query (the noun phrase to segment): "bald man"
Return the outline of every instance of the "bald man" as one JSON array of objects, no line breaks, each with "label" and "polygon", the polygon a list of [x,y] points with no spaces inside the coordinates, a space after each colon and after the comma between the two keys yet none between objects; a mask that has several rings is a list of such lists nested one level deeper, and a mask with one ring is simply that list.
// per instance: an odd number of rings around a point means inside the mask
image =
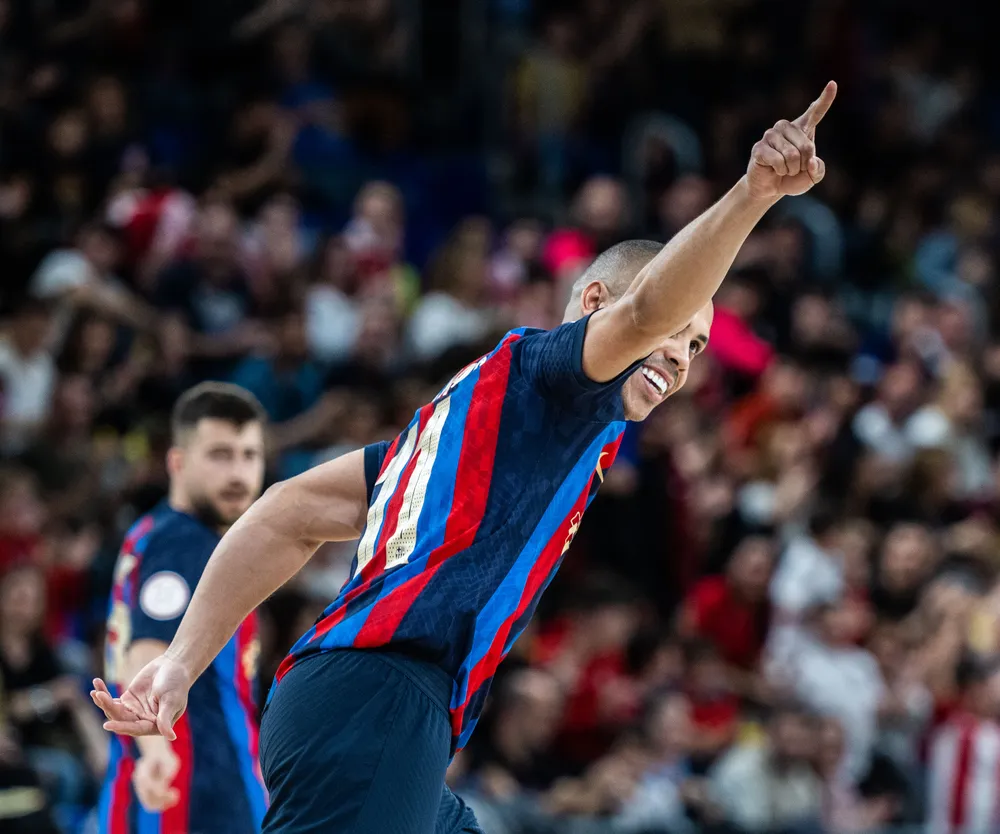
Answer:
[{"label": "bald man", "polygon": [[825,167],[815,150],[815,130],[837,93],[832,82],[800,118],[779,122],[754,146],[746,175],[720,200],[663,246],[632,240],[602,253],[575,285],[561,326],[551,331],[520,329],[509,332],[495,349],[458,373],[393,442],[371,445],[274,487],[230,530],[216,549],[168,651],[141,671],[118,700],[97,685],[94,695],[113,731],[132,735],[171,734],[192,685],[249,611],[301,568],[322,542],[360,538],[356,563],[339,596],[294,647],[278,671],[261,724],[261,762],[271,802],[264,826],[266,834],[347,831],[357,834],[480,832],[472,812],[445,787],[445,771],[454,753],[466,744],[476,725],[495,671],[528,621],[579,528],[581,518],[614,460],[627,420],[641,420],[684,385],[690,365],[706,348],[713,314],[711,301],[747,235],[781,196],[803,194],[823,178]]}]

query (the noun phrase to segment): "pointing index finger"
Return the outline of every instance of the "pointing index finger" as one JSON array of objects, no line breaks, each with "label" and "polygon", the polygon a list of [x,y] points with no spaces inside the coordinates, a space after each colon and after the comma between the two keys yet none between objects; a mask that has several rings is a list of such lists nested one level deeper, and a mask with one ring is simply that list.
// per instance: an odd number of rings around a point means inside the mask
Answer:
[{"label": "pointing index finger", "polygon": [[829,81],[820,95],[794,123],[803,130],[810,135],[826,114],[836,97],[838,88],[836,82]]}]

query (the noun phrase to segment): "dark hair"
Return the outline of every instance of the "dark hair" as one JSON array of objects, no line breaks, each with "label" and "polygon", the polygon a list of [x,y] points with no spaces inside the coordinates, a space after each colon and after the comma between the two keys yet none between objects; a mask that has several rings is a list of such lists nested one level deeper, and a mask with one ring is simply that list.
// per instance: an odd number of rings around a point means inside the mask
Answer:
[{"label": "dark hair", "polygon": [[984,683],[998,670],[998,659],[994,657],[983,657],[967,652],[960,659],[956,666],[955,673],[955,682],[960,692],[964,692],[973,686]]},{"label": "dark hair", "polygon": [[188,390],[180,396],[173,409],[171,417],[171,428],[173,444],[180,443],[182,435],[196,427],[202,419],[215,419],[225,421],[240,427],[252,422],[266,422],[266,413],[256,397],[248,391],[240,387],[229,383],[215,382],[204,382]]}]

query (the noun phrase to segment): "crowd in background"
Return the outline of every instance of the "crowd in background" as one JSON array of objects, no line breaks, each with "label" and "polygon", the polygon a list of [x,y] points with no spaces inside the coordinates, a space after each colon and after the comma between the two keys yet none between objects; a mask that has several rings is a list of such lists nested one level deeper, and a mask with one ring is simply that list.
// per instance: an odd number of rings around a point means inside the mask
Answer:
[{"label": "crowd in background", "polygon": [[[602,248],[631,236],[666,241],[741,176],[752,144],[775,119],[795,117],[831,77],[841,92],[818,137],[828,177],[811,195],[780,204],[750,238],[717,298],[711,343],[680,395],[632,427],[556,581],[497,677],[487,715],[448,775],[491,833],[870,832],[930,820],[932,833],[992,831],[1000,802],[1000,418],[1000,70],[983,10],[971,3],[744,0],[488,0],[434,4],[388,0],[0,0],[0,824],[84,832],[108,751],[86,691],[99,663],[111,570],[125,528],[166,494],[167,412],[179,393],[204,378],[234,380],[257,395],[270,416],[269,473],[274,481],[397,432],[450,375],[514,326],[555,326],[569,286]],[[261,686],[347,576],[353,549],[329,546],[264,606]]]}]

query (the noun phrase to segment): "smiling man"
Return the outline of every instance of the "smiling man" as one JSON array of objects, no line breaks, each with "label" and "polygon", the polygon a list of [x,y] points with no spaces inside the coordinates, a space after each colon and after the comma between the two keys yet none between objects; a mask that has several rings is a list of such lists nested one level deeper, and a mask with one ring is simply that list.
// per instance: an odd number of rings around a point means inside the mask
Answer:
[{"label": "smiling man", "polygon": [[357,834],[445,834],[480,831],[471,811],[444,786],[448,761],[469,741],[497,667],[529,620],[579,527],[581,517],[614,460],[627,420],[641,420],[684,384],[690,364],[706,346],[712,317],[711,301],[748,234],[781,196],[804,193],[823,178],[825,168],[814,147],[815,130],[837,93],[832,82],[800,118],[778,122],[754,147],[746,174],[723,198],[663,246],[639,241],[626,242],[600,255],[575,286],[562,326],[550,331],[522,329],[509,333],[494,350],[459,373],[395,440],[349,454],[272,488],[222,539],[168,650],[141,671],[118,700],[97,686],[93,697],[109,718],[107,728],[130,735],[172,734],[194,683],[251,610],[297,571],[323,542],[360,538],[356,563],[339,596],[293,648],[277,675],[262,722],[261,761],[272,804],[263,828],[268,834],[342,831]]}]

